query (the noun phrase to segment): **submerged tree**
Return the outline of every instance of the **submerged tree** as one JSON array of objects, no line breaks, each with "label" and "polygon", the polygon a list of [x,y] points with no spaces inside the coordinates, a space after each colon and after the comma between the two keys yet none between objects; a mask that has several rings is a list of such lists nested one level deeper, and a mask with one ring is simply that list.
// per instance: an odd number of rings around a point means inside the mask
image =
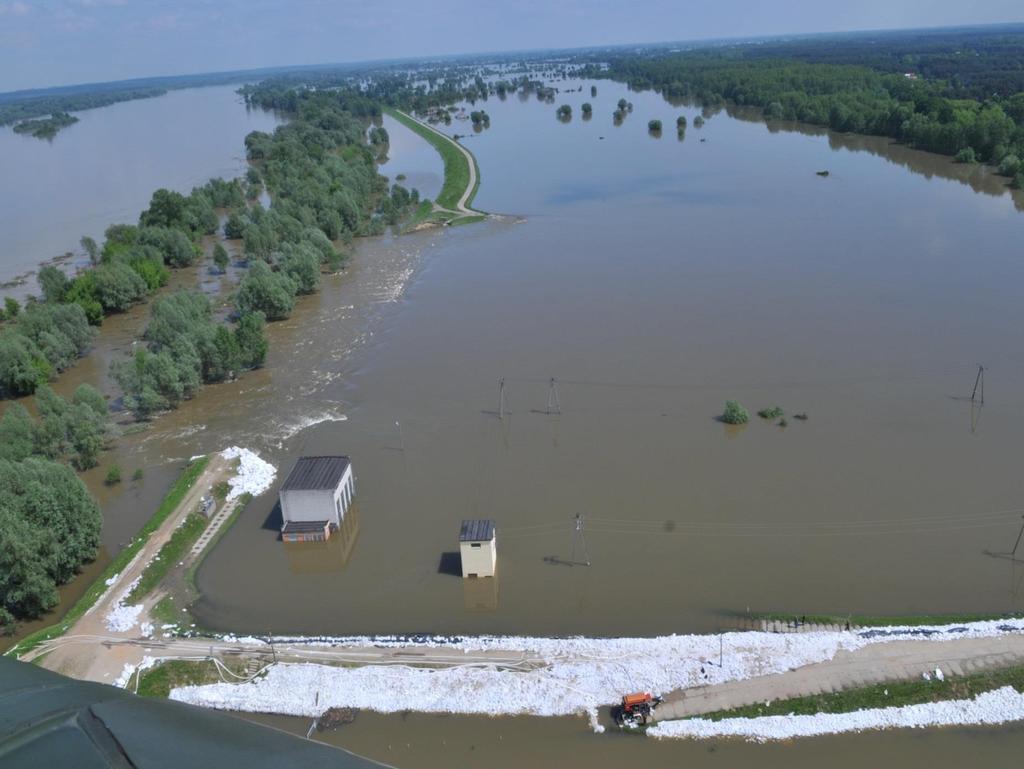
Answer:
[{"label": "submerged tree", "polygon": [[725,406],[721,419],[724,423],[733,425],[746,424],[749,420],[749,415],[745,408],[735,400],[727,400]]},{"label": "submerged tree", "polygon": [[214,247],[213,252],[213,260],[214,264],[221,274],[225,273],[230,261],[230,259],[227,251],[221,243],[217,243]]}]

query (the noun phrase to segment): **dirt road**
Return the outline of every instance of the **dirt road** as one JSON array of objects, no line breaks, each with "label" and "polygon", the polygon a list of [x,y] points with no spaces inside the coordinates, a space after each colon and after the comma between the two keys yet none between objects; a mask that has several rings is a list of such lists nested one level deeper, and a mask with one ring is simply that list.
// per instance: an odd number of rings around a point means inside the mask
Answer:
[{"label": "dirt road", "polygon": [[[231,463],[218,453],[212,456],[207,466],[177,507],[151,536],[128,566],[117,575],[97,602],[62,636],[40,645],[21,658],[28,661],[44,656],[42,666],[78,679],[113,683],[127,664],[137,665],[144,656],[140,648],[130,644],[115,643],[105,646],[98,640],[119,641],[139,639],[142,625],[150,622],[149,611],[162,596],[158,589],[144,599],[137,623],[129,630],[121,632],[113,631],[107,627],[105,619],[129,587],[143,572],[187,515],[198,507],[202,496],[210,493],[213,487],[231,475]],[[72,639],[94,639],[86,643],[76,642]]]}]

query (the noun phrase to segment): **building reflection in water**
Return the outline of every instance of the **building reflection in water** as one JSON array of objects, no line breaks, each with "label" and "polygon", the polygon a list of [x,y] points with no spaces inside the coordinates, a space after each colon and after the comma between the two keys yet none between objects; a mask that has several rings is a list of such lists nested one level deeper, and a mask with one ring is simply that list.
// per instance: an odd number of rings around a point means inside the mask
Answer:
[{"label": "building reflection in water", "polygon": [[359,504],[355,501],[348,510],[339,529],[335,531],[326,542],[311,542],[283,543],[288,563],[289,571],[294,574],[329,573],[343,571],[347,565],[359,534]]},{"label": "building reflection in water", "polygon": [[462,579],[464,595],[464,607],[467,612],[476,612],[483,613],[496,611],[498,604],[498,576],[493,577],[471,578]]}]

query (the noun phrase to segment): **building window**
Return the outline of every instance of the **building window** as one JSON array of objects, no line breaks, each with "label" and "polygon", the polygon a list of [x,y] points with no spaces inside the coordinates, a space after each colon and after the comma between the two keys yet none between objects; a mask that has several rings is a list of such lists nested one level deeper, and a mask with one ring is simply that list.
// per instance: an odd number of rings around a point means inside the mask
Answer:
[{"label": "building window", "polygon": [[471,547],[474,548],[479,548],[481,547],[481,543],[471,543]]}]

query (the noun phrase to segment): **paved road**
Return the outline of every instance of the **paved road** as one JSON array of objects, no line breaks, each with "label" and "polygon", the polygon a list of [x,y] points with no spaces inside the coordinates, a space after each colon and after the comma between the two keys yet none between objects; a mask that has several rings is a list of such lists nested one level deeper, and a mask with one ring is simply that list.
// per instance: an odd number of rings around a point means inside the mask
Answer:
[{"label": "paved road", "polygon": [[912,640],[875,643],[851,652],[841,651],[831,660],[802,667],[789,672],[676,691],[669,694],[655,712],[656,720],[677,719],[769,701],[814,695],[893,681],[917,679],[940,668],[945,676],[960,676],[985,670],[1024,663],[1024,633],[985,638],[972,638],[943,641]]}]

